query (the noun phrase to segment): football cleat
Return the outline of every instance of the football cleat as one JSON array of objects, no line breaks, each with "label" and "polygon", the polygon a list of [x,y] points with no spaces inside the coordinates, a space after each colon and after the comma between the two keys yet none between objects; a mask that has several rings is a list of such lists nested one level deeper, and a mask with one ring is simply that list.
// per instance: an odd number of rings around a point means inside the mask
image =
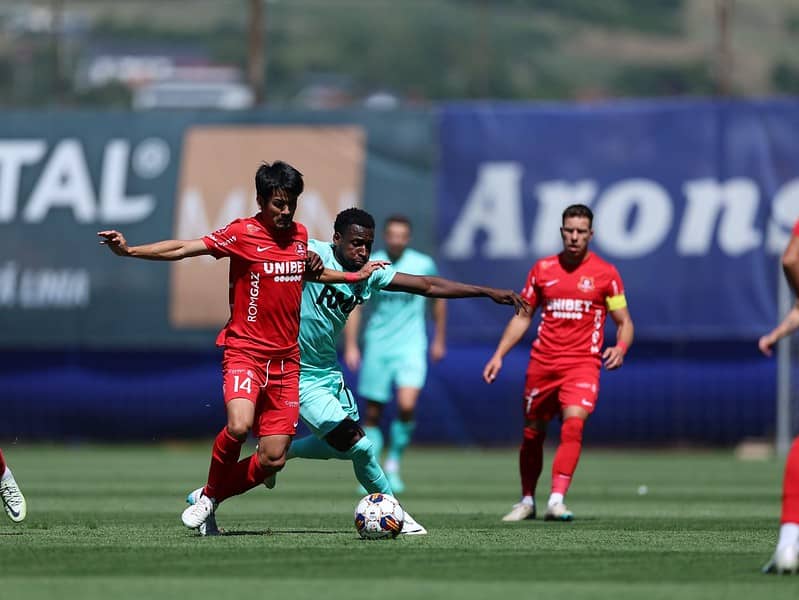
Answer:
[{"label": "football cleat", "polygon": [[793,544],[789,544],[782,547],[778,547],[771,559],[762,569],[763,574],[796,574],[799,569],[799,547]]},{"label": "football cleat", "polygon": [[415,521],[411,515],[406,510],[404,513],[404,520],[402,529],[400,534],[405,535],[427,535],[427,530],[422,525]]},{"label": "football cleat", "polygon": [[26,501],[20,490],[18,485],[10,471],[7,470],[4,478],[0,480],[0,496],[5,510],[9,518],[15,522],[20,522],[25,519],[27,510]]},{"label": "football cleat", "polygon": [[184,525],[191,529],[200,529],[214,513],[216,507],[216,503],[202,493],[202,488],[188,494],[187,499],[189,506],[183,512],[181,518]]},{"label": "football cleat", "polygon": [[547,521],[572,521],[574,517],[572,512],[567,508],[565,504],[559,502],[548,506],[544,519]]},{"label": "football cleat", "polygon": [[536,509],[534,504],[528,504],[520,502],[514,505],[511,511],[502,517],[502,521],[509,522],[513,522],[525,520],[531,520],[536,518]]}]

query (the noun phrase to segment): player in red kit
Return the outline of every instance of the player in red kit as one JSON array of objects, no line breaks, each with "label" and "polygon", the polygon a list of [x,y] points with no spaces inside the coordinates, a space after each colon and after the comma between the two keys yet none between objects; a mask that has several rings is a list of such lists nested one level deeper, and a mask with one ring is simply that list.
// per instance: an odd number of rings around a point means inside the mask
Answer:
[{"label": "player in red kit", "polygon": [[[762,570],[766,573],[796,573],[799,568],[799,436],[793,442],[788,454],[785,466],[783,482],[781,515],[779,536],[776,549],[772,558]],[[769,333],[759,338],[759,349],[767,356],[771,356],[773,348],[779,340],[799,329],[799,301],[797,301],[779,325]],[[794,294],[799,296],[799,220],[793,227],[792,235],[782,258],[783,269],[786,279]]]},{"label": "player in red kit", "polygon": [[[217,338],[217,345],[224,348],[222,368],[227,424],[216,437],[207,482],[195,501],[182,515],[183,524],[207,534],[215,532],[214,510],[220,501],[255,487],[284,466],[288,447],[296,429],[299,412],[299,357],[298,338],[303,278],[329,283],[343,283],[363,280],[383,263],[369,263],[356,274],[324,269],[319,257],[307,250],[308,235],[305,227],[293,221],[298,199],[304,187],[301,173],[286,163],[278,161],[272,164],[262,164],[256,172],[255,183],[260,212],[253,217],[236,220],[203,238],[191,240],[168,240],[140,246],[129,246],[121,233],[113,230],[98,232],[103,241],[116,255],[155,260],[174,260],[203,255],[230,258],[229,280],[231,317]],[[239,462],[241,448],[251,430],[258,439],[258,451]]]},{"label": "player in red kit", "polygon": [[[535,489],[543,465],[543,445],[548,424],[558,414],[562,420],[561,441],[554,458],[552,473],[552,488],[545,516],[547,520],[571,521],[574,515],[563,503],[580,456],[584,423],[596,407],[601,365],[610,370],[620,368],[633,339],[633,323],[628,311],[622,282],[615,267],[589,251],[593,214],[586,205],[571,205],[563,212],[561,232],[564,249],[560,254],[541,259],[531,269],[521,295],[534,307],[542,308],[541,322],[532,348],[526,376],[523,404],[525,423],[519,459],[523,497],[502,520],[513,521],[536,518]],[[534,311],[516,314],[508,324],[493,355],[484,368],[483,377],[488,384],[494,382],[502,366],[502,359],[528,330]],[[616,344],[602,350],[605,323],[608,312],[617,325]]]},{"label": "player in red kit", "polygon": [[7,515],[13,522],[20,522],[24,520],[27,512],[26,501],[10,469],[7,465],[1,449],[0,450],[0,499]]}]

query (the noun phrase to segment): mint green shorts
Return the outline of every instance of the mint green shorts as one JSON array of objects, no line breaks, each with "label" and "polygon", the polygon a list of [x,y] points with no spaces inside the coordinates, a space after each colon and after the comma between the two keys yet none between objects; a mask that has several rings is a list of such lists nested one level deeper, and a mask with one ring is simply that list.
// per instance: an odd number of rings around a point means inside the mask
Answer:
[{"label": "mint green shorts", "polygon": [[407,387],[421,389],[424,385],[426,380],[427,368],[426,348],[410,349],[401,353],[393,352],[389,354],[383,350],[378,351],[367,345],[363,354],[358,385],[358,395],[365,399],[382,403],[387,403],[392,397],[393,387]]},{"label": "mint green shorts", "polygon": [[340,370],[318,371],[306,371],[301,372],[299,385],[300,391],[300,417],[317,438],[322,439],[344,420],[349,418],[357,422],[359,418],[358,407],[350,390],[345,386],[343,376]]}]

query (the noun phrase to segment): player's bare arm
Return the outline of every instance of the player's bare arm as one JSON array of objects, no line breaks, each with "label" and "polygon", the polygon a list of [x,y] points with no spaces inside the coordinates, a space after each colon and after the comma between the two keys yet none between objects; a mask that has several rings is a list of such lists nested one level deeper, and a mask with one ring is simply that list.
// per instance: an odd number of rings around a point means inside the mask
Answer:
[{"label": "player's bare arm", "polygon": [[447,313],[446,300],[442,298],[433,299],[432,310],[434,325],[434,336],[429,349],[430,360],[434,363],[440,361],[446,354],[446,317]]},{"label": "player's bare arm", "polygon": [[[773,348],[779,340],[799,329],[799,302],[798,300],[779,325],[770,332],[759,339],[758,348],[765,356],[772,356]],[[791,236],[789,243],[782,256],[782,265],[785,278],[795,295],[799,295],[799,237]]]},{"label": "player's bare arm", "polygon": [[349,315],[344,328],[344,361],[347,367],[352,371],[357,371],[360,367],[361,359],[361,355],[358,343],[358,337],[360,329],[361,319],[361,307],[356,307]]},{"label": "player's bare arm", "polygon": [[133,246],[129,246],[123,234],[115,230],[98,231],[101,245],[106,245],[115,254],[119,256],[139,258],[148,260],[175,261],[190,257],[212,254],[201,239],[185,240],[165,240],[148,244]]},{"label": "player's bare arm", "polygon": [[504,356],[520,341],[530,326],[534,311],[532,309],[526,312],[521,312],[513,316],[506,327],[501,337],[494,354],[484,367],[483,378],[486,383],[493,383],[502,368]]},{"label": "player's bare arm", "polygon": [[357,271],[342,271],[324,268],[321,272],[316,273],[306,271],[304,274],[304,280],[314,281],[331,284],[350,283],[354,283],[368,279],[374,271],[382,269],[391,264],[389,261],[370,261],[365,264]]},{"label": "player's bare arm", "polygon": [[799,329],[799,301],[797,301],[779,325],[769,333],[761,337],[758,342],[758,348],[765,356],[771,356],[773,352],[774,347],[780,339],[789,335]]},{"label": "player's bare arm", "polygon": [[782,265],[784,274],[789,285],[793,291],[794,295],[799,296],[799,236],[791,236],[789,243],[784,252],[782,258]]},{"label": "player's bare arm", "polygon": [[489,297],[498,304],[513,305],[516,313],[524,312],[529,309],[528,303],[518,294],[511,290],[505,290],[462,283],[438,277],[412,275],[405,273],[397,272],[391,282],[385,289],[389,291],[399,291],[437,298]]},{"label": "player's bare arm", "polygon": [[620,368],[624,361],[624,356],[627,351],[633,342],[634,326],[628,309],[625,307],[608,312],[615,323],[617,328],[616,337],[616,345],[608,347],[604,350],[602,356],[605,368],[609,370],[614,370]]}]

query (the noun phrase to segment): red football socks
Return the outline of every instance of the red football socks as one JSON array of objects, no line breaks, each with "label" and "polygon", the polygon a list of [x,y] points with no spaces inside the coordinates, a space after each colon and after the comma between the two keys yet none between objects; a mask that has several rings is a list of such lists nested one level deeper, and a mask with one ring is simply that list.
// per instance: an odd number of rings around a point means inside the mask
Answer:
[{"label": "red football socks", "polygon": [[6,469],[6,465],[2,450],[0,450],[0,476],[2,476]]},{"label": "red football socks", "polygon": [[543,448],[546,432],[537,430],[526,426],[523,431],[523,440],[520,447],[519,454],[519,470],[521,479],[522,491],[522,496],[534,496],[537,483],[541,473],[543,464]]},{"label": "red football socks", "polygon": [[799,523],[799,436],[793,442],[787,457],[784,474],[783,485],[781,523]]},{"label": "red football socks", "polygon": [[266,469],[260,464],[257,454],[254,454],[249,457],[241,460],[235,465],[228,478],[222,485],[214,498],[218,503],[230,497],[241,494],[251,489],[264,482],[265,478],[274,472]]},{"label": "red football socks", "polygon": [[565,496],[568,490],[578,463],[581,451],[584,421],[577,417],[571,417],[564,420],[561,429],[561,441],[554,458],[552,470],[552,493],[558,493]]},{"label": "red football socks", "polygon": [[204,490],[205,495],[218,500],[218,495],[231,477],[239,459],[240,453],[244,442],[232,437],[226,427],[216,436],[212,452],[212,458],[209,470],[208,480]]}]

